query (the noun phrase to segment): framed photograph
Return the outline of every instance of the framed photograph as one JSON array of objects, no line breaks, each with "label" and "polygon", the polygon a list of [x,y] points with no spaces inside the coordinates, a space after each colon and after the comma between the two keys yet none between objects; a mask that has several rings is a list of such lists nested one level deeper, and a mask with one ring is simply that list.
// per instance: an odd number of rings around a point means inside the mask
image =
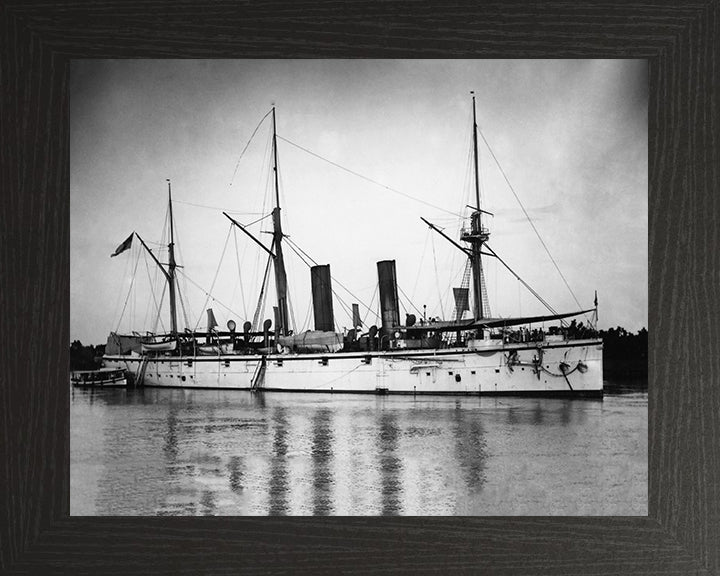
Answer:
[{"label": "framed photograph", "polygon": [[[4,492],[0,566],[10,573],[432,572],[547,573],[680,573],[718,571],[717,422],[713,320],[720,307],[713,296],[717,117],[714,51],[719,17],[714,3],[679,7],[583,5],[456,7],[366,5],[289,7],[181,6],[171,13],[139,6],[34,7],[18,4],[2,9],[2,179],[4,187],[1,326],[8,339],[2,374]],[[517,140],[525,128],[548,140],[539,161],[574,162],[556,142],[560,135],[605,153],[608,169],[595,172],[597,190],[612,188],[605,199],[576,195],[568,208],[556,197],[533,207],[564,215],[587,233],[562,259],[613,268],[615,278],[636,276],[626,296],[634,305],[613,311],[635,331],[647,322],[649,385],[640,406],[600,403],[605,424],[617,418],[581,466],[562,454],[538,454],[529,437],[522,441],[529,463],[513,474],[510,456],[500,478],[484,467],[488,455],[476,439],[540,426],[562,436],[595,421],[597,410],[514,404],[503,423],[473,428],[472,417],[505,392],[594,396],[599,303],[578,273],[584,296],[538,312],[516,286],[532,289],[496,250],[513,244],[487,240],[507,207],[491,212],[482,191],[495,177],[516,194],[491,131],[495,121]],[[349,127],[367,140],[385,125],[428,167],[455,149],[467,154],[467,179],[449,211],[466,218],[455,239],[436,218],[446,207],[422,190],[444,182],[392,181],[392,163],[348,165],[364,151],[331,157],[333,133],[300,142],[294,135],[318,123],[272,96],[255,117],[266,148],[253,151],[252,136],[240,154],[269,161],[261,189],[268,202],[227,202],[192,179],[194,161],[221,157],[224,173],[207,188],[249,191],[235,162],[251,122],[208,111],[238,78],[269,84],[305,105],[322,106],[312,91],[335,92],[335,104],[317,112],[338,121],[345,101],[366,121]],[[372,215],[373,193],[327,176],[329,188],[344,186],[358,197],[348,235],[363,238],[366,227],[393,228],[401,210],[388,193],[428,210],[418,242],[404,226],[395,230],[409,245],[395,263],[382,240],[366,242],[372,278],[364,294],[356,277],[340,305],[328,295],[344,262],[318,235],[290,232],[279,205],[293,209],[303,223],[328,218],[321,231],[338,238],[337,215],[291,198],[289,176],[313,169],[309,157],[382,189],[389,219]],[[218,296],[194,280],[174,250],[178,249],[212,278],[216,257],[193,256],[191,244],[251,245],[258,278]],[[84,388],[114,384],[120,373],[161,391],[153,398],[134,396],[138,404],[170,405],[157,422],[148,414],[112,421],[124,434],[109,443],[91,403],[107,404],[112,394],[85,393]],[[383,406],[365,425],[368,411],[339,405],[333,388],[347,382],[386,403],[397,390],[410,395],[467,392],[460,400],[421,406],[436,422]],[[459,109],[467,116],[466,150],[442,143],[426,158],[381,115],[416,113],[419,130],[453,132],[451,117]],[[498,116],[501,89],[468,86],[464,106],[449,103],[439,124],[427,117],[428,108],[480,63],[496,86],[515,83],[518,118]],[[330,388],[331,404],[305,415],[271,390],[294,390],[292,361],[312,361],[313,381]],[[77,370],[70,388],[67,370],[85,351],[68,349],[68,336],[109,332],[104,371]],[[252,418],[224,397],[185,396],[196,381],[199,389],[245,387],[267,413],[261,439],[248,432]],[[103,313],[113,282],[109,265],[139,268],[159,290],[139,306],[132,290],[115,290],[117,315]],[[434,271],[456,276],[455,285],[415,296],[413,283],[424,241],[433,242]],[[447,368],[460,346],[486,358],[500,345],[503,363],[491,385],[471,379],[481,367]],[[232,435],[241,445],[263,441],[278,458],[216,459],[207,444]],[[609,75],[625,101],[604,98],[592,75],[562,96],[567,78],[585,66]],[[602,460],[601,450],[636,442],[638,429],[648,437],[632,461]],[[161,155],[186,155],[160,183],[160,203],[149,194]],[[557,129],[543,133],[531,120],[542,97],[552,103]],[[647,116],[647,144],[637,142],[628,100]],[[258,500],[242,494],[262,474],[273,476],[268,493]],[[186,211],[189,240],[176,242],[172,207]],[[98,476],[97,452],[74,451],[72,437],[102,450],[104,476]],[[511,272],[515,288],[509,290],[494,265],[482,263],[492,257]],[[167,235],[146,233],[168,209]],[[405,80],[408,103],[413,98],[413,77],[419,86],[416,108],[400,106]],[[70,412],[87,409],[82,429],[71,427]],[[567,491],[547,497],[544,479],[555,488],[563,475]],[[405,361],[414,380],[397,379],[394,370]],[[193,425],[206,442],[182,444]],[[139,467],[131,474],[108,473],[112,464]],[[178,78],[195,87],[192,99],[177,89]],[[535,180],[546,189],[554,183],[569,195],[574,184]],[[222,127],[236,147],[223,157]],[[195,300],[173,291],[197,283]],[[615,490],[586,492],[593,478]],[[424,305],[431,293],[439,295],[441,312]],[[269,276],[278,296],[262,301]],[[290,262],[291,252],[310,269],[299,273]],[[647,250],[634,226],[645,219]],[[359,456],[380,452],[379,469]],[[144,442],[161,425],[162,443]],[[307,284],[300,298],[287,284]],[[644,276],[634,260],[647,253]],[[415,471],[401,453],[414,450]],[[477,498],[479,484],[496,499]],[[284,246],[288,273],[278,272]],[[443,428],[455,430],[449,451]],[[197,124],[216,130],[208,141]],[[531,70],[518,85],[518,66]],[[111,249],[96,244],[104,231]],[[644,181],[648,200],[636,197]],[[229,491],[212,485],[221,476]],[[412,275],[399,267],[413,261]],[[268,221],[251,229],[253,217]],[[380,436],[362,437],[373,426]],[[103,250],[105,263],[90,256]]]}]

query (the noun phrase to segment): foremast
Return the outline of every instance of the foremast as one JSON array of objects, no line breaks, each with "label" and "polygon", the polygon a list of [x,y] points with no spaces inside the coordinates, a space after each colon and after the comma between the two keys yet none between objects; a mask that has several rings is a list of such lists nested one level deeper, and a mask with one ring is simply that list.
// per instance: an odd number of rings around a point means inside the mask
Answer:
[{"label": "foremast", "polygon": [[482,260],[481,255],[482,247],[490,237],[489,231],[482,224],[482,212],[480,204],[479,166],[475,99],[474,92],[471,92],[473,105],[473,122],[474,176],[475,200],[476,204],[471,215],[471,225],[469,230],[464,229],[461,234],[461,240],[470,244],[470,250],[468,254],[471,263],[473,295],[473,315],[476,321],[484,318],[485,312],[483,308]]}]

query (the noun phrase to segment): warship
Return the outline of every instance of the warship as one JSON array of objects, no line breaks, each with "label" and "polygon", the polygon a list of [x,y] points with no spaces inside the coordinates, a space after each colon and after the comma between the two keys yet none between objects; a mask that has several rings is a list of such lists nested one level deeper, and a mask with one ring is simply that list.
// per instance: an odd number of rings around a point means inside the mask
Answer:
[{"label": "warship", "polygon": [[[256,315],[241,326],[233,319],[220,331],[211,308],[207,310],[207,331],[179,330],[177,316],[178,289],[171,184],[167,180],[169,227],[168,261],[164,264],[135,231],[111,254],[115,257],[130,248],[135,237],[160,270],[169,298],[170,329],[164,333],[110,333],[103,358],[105,369],[124,369],[133,385],[164,387],[242,389],[257,391],[400,394],[601,396],[603,392],[603,344],[592,324],[581,329],[567,319],[592,313],[597,320],[597,293],[593,308],[559,313],[532,291],[548,307],[548,313],[534,316],[491,317],[483,270],[483,259],[494,258],[519,278],[489,244],[490,233],[484,222],[490,213],[481,209],[478,161],[478,128],[473,94],[472,117],[474,206],[468,206],[470,216],[456,239],[425,218],[420,219],[463,254],[465,265],[461,286],[453,288],[455,304],[451,319],[427,318],[425,313],[405,313],[401,319],[395,260],[377,261],[378,323],[369,326],[361,319],[357,302],[352,304],[352,328],[337,331],[333,303],[333,279],[329,266],[309,261],[314,329],[295,333],[288,314],[288,283],[283,249],[289,240],[282,227],[278,172],[276,113],[271,107],[273,196],[271,243],[268,247],[244,225],[223,211],[224,216],[268,257]],[[259,314],[266,298],[271,269],[274,276],[273,318],[261,322]]]}]

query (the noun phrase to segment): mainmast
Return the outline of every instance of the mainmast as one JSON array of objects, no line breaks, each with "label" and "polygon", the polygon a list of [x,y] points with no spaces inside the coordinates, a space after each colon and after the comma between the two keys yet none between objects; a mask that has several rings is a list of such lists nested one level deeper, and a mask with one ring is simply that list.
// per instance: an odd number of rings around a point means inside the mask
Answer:
[{"label": "mainmast", "polygon": [[281,224],[281,212],[279,194],[279,184],[277,154],[277,141],[275,108],[274,105],[272,109],[273,129],[273,164],[275,193],[276,205],[272,213],[273,226],[274,230],[273,235],[273,242],[275,254],[274,263],[274,269],[278,306],[276,333],[280,335],[287,335],[288,331],[287,279],[285,269],[281,241],[282,243],[283,234]]},{"label": "mainmast", "polygon": [[169,255],[167,279],[169,287],[170,308],[171,320],[171,333],[176,335],[177,331],[176,294],[175,277],[175,271],[176,265],[174,251],[174,231],[172,207],[171,186],[170,180],[167,178],[168,186],[169,212],[170,230],[170,241],[168,247]]},{"label": "mainmast", "polygon": [[478,156],[477,128],[474,92],[471,92],[473,105],[473,131],[475,191],[476,205],[471,216],[471,228],[462,232],[461,239],[471,245],[471,252],[469,256],[471,263],[474,300],[473,307],[473,314],[475,319],[484,318],[482,286],[482,269],[481,250],[483,245],[489,238],[489,231],[482,226],[480,203],[480,197]]}]

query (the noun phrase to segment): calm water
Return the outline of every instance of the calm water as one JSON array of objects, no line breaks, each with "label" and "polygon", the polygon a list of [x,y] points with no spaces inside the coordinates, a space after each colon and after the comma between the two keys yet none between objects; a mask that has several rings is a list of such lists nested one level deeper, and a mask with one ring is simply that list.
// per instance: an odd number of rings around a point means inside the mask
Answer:
[{"label": "calm water", "polygon": [[604,400],[289,394],[157,389],[125,390],[71,390],[71,515],[381,515],[647,515],[647,393],[610,394]]}]

